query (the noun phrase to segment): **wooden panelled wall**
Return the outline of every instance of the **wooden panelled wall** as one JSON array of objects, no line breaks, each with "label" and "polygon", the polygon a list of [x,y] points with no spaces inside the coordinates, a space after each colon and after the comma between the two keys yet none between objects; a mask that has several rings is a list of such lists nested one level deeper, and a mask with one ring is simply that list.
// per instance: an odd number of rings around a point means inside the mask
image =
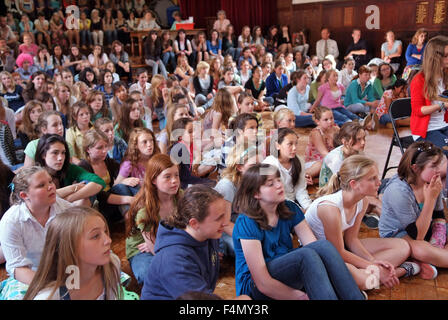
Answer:
[{"label": "wooden panelled wall", "polygon": [[[347,46],[352,41],[351,32],[354,27],[362,29],[362,37],[367,40],[370,50],[374,56],[380,57],[380,47],[384,41],[385,33],[389,30],[394,30],[397,39],[403,41],[403,55],[415,31],[419,28],[423,27],[427,29],[430,37],[439,34],[448,35],[448,0],[370,0],[356,0],[321,2],[298,5],[293,5],[291,0],[277,0],[278,20],[279,24],[288,24],[292,30],[307,29],[309,37],[310,49],[309,54],[315,54],[315,42],[320,39],[320,30],[322,26],[328,26],[331,32],[331,38],[337,41],[341,57],[343,57]],[[366,26],[366,20],[369,16],[365,9],[370,5],[376,5],[379,9],[380,25],[378,30],[368,30]]]}]

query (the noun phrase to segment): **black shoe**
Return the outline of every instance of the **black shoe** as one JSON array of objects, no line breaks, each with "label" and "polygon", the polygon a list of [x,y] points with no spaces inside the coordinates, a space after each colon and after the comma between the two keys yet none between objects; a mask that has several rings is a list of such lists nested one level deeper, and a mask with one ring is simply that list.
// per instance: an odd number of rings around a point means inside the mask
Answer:
[{"label": "black shoe", "polygon": [[379,218],[377,215],[371,214],[365,214],[362,221],[369,229],[378,229]]}]

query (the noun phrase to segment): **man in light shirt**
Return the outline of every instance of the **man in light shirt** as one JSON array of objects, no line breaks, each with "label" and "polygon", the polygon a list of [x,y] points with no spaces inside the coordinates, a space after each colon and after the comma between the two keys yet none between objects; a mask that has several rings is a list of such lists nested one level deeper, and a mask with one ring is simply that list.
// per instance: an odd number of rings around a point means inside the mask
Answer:
[{"label": "man in light shirt", "polygon": [[317,41],[316,46],[316,50],[317,56],[319,59],[319,63],[321,63],[324,58],[328,55],[333,55],[336,61],[338,59],[339,53],[338,46],[336,41],[332,39],[330,39],[330,32],[328,28],[325,27],[321,29],[321,40]]}]

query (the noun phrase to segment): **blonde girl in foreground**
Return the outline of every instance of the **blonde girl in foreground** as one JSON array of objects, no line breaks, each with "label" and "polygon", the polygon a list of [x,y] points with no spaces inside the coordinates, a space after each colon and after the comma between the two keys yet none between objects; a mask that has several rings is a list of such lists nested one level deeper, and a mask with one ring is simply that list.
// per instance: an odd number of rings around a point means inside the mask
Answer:
[{"label": "blonde girl in foreground", "polygon": [[[74,207],[59,214],[51,223],[48,230],[40,264],[23,300],[113,300],[121,298],[122,294],[120,283],[120,259],[111,252],[111,240],[106,222],[103,216],[95,210],[87,207]],[[72,289],[69,284],[76,285],[76,272],[67,274],[66,269],[71,266],[77,266],[79,273],[78,283],[79,289]]]},{"label": "blonde girl in foreground", "polygon": [[[404,262],[410,255],[410,246],[404,239],[387,239],[375,238],[359,239],[359,232],[362,220],[369,203],[366,197],[375,195],[380,185],[377,165],[373,160],[361,155],[353,155],[344,160],[339,172],[333,175],[327,186],[318,190],[318,198],[313,202],[306,212],[305,217],[317,239],[326,239],[334,245],[347,265],[359,287],[363,290],[371,289],[382,284],[389,288],[399,284],[398,277],[416,275],[420,269],[416,263]],[[372,274],[376,277],[376,281],[370,282]]]}]

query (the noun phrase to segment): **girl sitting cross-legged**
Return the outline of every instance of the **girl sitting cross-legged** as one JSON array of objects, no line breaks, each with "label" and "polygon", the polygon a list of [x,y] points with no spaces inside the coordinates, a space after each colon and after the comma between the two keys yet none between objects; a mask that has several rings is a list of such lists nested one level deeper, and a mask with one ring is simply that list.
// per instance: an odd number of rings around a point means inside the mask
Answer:
[{"label": "girl sitting cross-legged", "polygon": [[161,153],[156,143],[156,138],[152,131],[146,128],[135,128],[131,131],[129,140],[128,147],[122,162],[121,162],[119,174],[115,180],[115,184],[112,189],[112,193],[125,196],[135,196],[143,183],[147,163],[150,158],[156,154]]},{"label": "girl sitting cross-legged", "polygon": [[426,279],[434,279],[437,275],[436,267],[448,268],[448,252],[446,244],[446,221],[444,213],[443,197],[440,165],[443,161],[444,155],[442,149],[427,141],[419,141],[411,145],[404,154],[399,164],[398,174],[390,179],[384,191],[382,213],[379,224],[380,236],[386,238],[401,238],[407,241],[411,248],[411,255],[421,267],[421,278]]},{"label": "girl sitting cross-legged", "polygon": [[109,225],[112,225],[112,223],[121,221],[123,218],[119,211],[119,205],[130,205],[134,199],[133,196],[112,194],[111,190],[118,175],[120,166],[118,162],[113,159],[108,157],[108,151],[110,147],[110,138],[100,131],[95,129],[91,129],[84,134],[82,148],[83,146],[83,151],[86,155],[85,159],[81,160],[79,166],[89,172],[97,175],[105,182],[106,186],[103,190],[98,193],[96,197],[98,202],[98,209],[105,217]]},{"label": "girl sitting cross-legged", "polygon": [[[306,221],[302,212],[297,205],[290,201],[285,201],[285,194],[280,174],[276,168],[267,164],[256,164],[247,170],[244,174],[233,205],[234,211],[240,213],[233,229],[233,236],[236,258],[235,279],[237,296],[245,294],[256,300],[267,299],[317,300],[321,299],[330,300],[339,299],[362,300],[364,296],[359,289],[341,257],[332,244],[327,241],[317,241]],[[290,234],[294,231],[304,247],[293,249],[293,242]]]},{"label": "girl sitting cross-legged", "polygon": [[305,152],[305,166],[307,174],[312,178],[318,177],[321,169],[323,158],[335,147],[334,142],[334,138],[339,132],[339,127],[334,122],[334,114],[331,109],[323,106],[315,107],[313,118],[317,126],[311,130]]},{"label": "girl sitting cross-legged", "polygon": [[[362,220],[369,203],[367,196],[375,196],[380,185],[377,165],[373,160],[361,155],[352,155],[344,160],[339,172],[333,175],[327,186],[318,191],[318,197],[307,210],[305,217],[311,228],[318,239],[326,239],[334,245],[346,263],[358,286],[363,290],[379,287],[380,283],[389,288],[399,284],[398,277],[415,275],[420,269],[417,264],[404,261],[410,256],[410,249],[408,243],[400,239],[359,238],[359,233]],[[372,274],[375,278],[371,279]]]}]

